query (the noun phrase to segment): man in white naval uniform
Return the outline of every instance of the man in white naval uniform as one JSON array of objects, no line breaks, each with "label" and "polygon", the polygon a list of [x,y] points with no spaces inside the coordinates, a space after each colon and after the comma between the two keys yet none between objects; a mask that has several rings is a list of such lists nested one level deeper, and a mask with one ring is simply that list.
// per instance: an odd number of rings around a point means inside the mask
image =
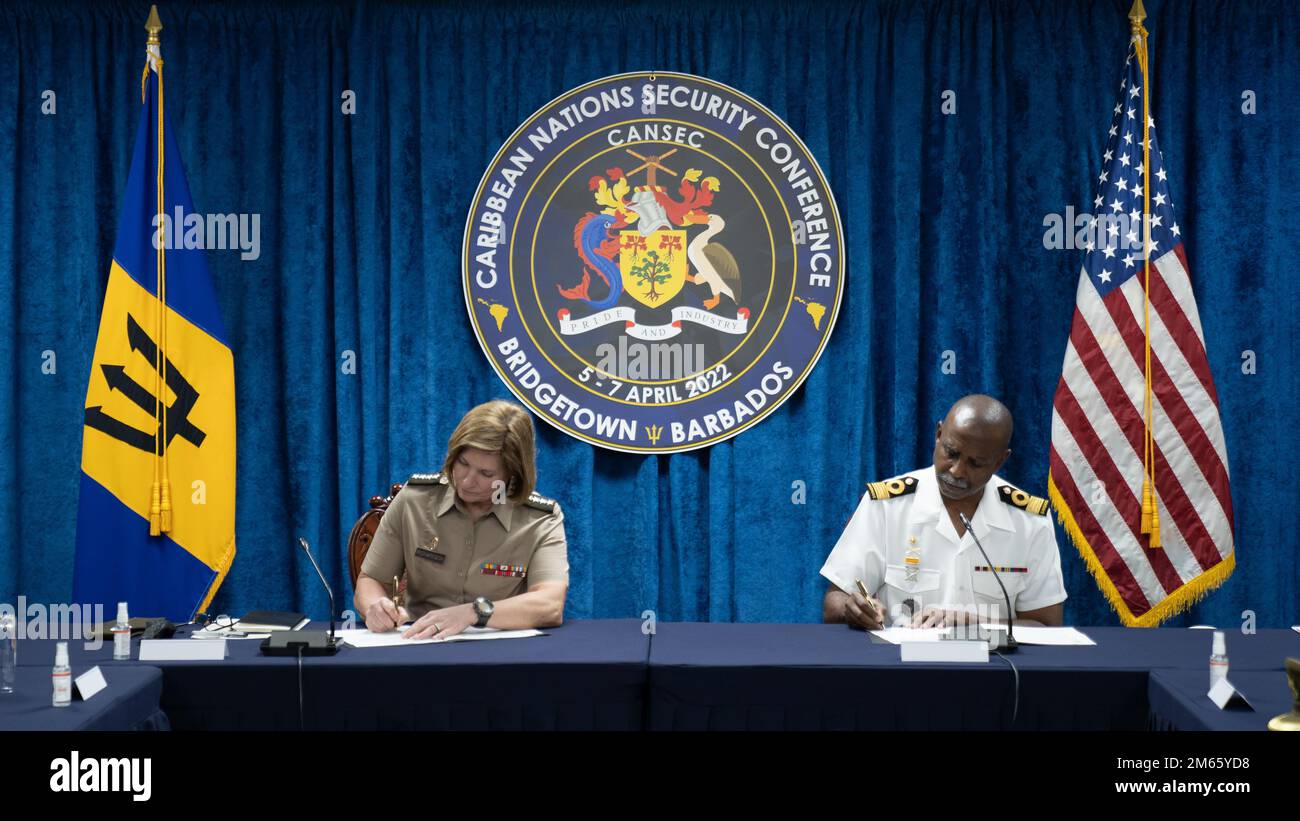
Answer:
[{"label": "man in white naval uniform", "polygon": [[[1046,500],[1030,495],[995,475],[1008,456],[1013,424],[1009,409],[992,397],[972,394],[956,402],[936,428],[933,466],[871,485],[820,572],[830,583],[823,601],[823,621],[871,630],[890,626],[937,627],[1006,619],[1006,601],[993,571],[998,573],[1010,598],[1016,621],[1059,626],[1063,620],[1064,589],[1059,552]],[[986,561],[959,516],[964,513],[990,558]]]}]

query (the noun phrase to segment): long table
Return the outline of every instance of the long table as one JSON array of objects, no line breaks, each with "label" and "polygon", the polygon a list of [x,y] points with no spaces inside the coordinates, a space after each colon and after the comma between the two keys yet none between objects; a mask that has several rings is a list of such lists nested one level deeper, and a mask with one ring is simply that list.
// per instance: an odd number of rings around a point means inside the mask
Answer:
[{"label": "long table", "polygon": [[1288,686],[1286,673],[1281,670],[1267,672],[1238,670],[1234,667],[1229,673],[1229,681],[1249,701],[1250,709],[1233,705],[1222,711],[1208,698],[1209,679],[1207,671],[1173,670],[1152,670],[1148,685],[1148,692],[1153,728],[1164,730],[1211,731],[1238,731],[1265,730],[1270,719],[1292,709],[1293,698]]},{"label": "long table", "polygon": [[[176,729],[769,729],[1138,729],[1190,726],[1184,719],[1171,720],[1151,682],[1167,670],[1201,683],[1207,676],[1211,637],[1208,631],[1176,629],[1081,628],[1098,643],[1092,647],[1022,647],[1017,653],[979,665],[900,663],[899,649],[841,625],[796,624],[659,623],[649,636],[639,620],[572,621],[540,638],[367,649],[346,648],[333,657],[297,659],[261,657],[257,641],[230,641],[227,659],[214,662],[148,662],[162,671],[161,707]],[[1286,630],[1263,630],[1254,635],[1228,634],[1233,680],[1250,681],[1262,700],[1265,688],[1282,688],[1277,697],[1289,699],[1282,670],[1286,656],[1300,656],[1300,634]],[[71,643],[74,673],[98,663],[107,671],[141,666],[138,661],[113,662],[110,645],[90,649]],[[41,669],[46,681],[36,692],[47,698],[53,642],[20,641],[20,664]],[[1267,674],[1256,686],[1247,673]]]},{"label": "long table", "polygon": [[17,667],[14,692],[0,694],[0,731],[168,730],[168,718],[160,709],[160,698],[163,686],[163,672],[156,667],[140,665],[123,665],[109,669],[101,665],[108,687],[87,701],[76,698],[66,707],[52,707],[51,668],[27,665]]},{"label": "long table", "polygon": [[[977,665],[900,663],[898,646],[874,643],[867,634],[838,625],[661,623],[651,645],[648,728],[659,730],[787,730],[1036,729],[1143,730],[1149,726],[1148,679],[1153,669],[1182,669],[1207,677],[1211,638],[1210,631],[1173,629],[1082,628],[1097,644],[1091,647],[1021,647],[1018,652]],[[1281,686],[1283,658],[1300,655],[1300,634],[1285,630],[1263,630],[1253,635],[1229,634],[1228,648],[1233,670],[1276,670]]]},{"label": "long table", "polygon": [[[312,730],[632,730],[642,728],[649,639],[638,620],[573,621],[538,638],[424,644],[407,647],[360,649],[345,646],[333,657],[268,657],[261,655],[258,640],[229,640],[226,660],[198,662],[148,661],[162,669],[165,681],[160,705],[176,730]],[[111,644],[89,650],[80,642],[70,642],[70,662],[77,673],[96,663],[108,668],[138,664],[111,660]],[[54,655],[53,642],[20,641],[19,664],[49,667]],[[132,655],[139,658],[138,641]]]}]

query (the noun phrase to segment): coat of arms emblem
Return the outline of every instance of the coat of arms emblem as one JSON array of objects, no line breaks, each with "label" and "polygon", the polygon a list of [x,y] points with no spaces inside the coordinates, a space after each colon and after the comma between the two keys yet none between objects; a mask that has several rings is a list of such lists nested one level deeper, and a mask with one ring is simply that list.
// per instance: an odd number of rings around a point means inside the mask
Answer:
[{"label": "coat of arms emblem", "polygon": [[464,262],[466,301],[476,334],[495,370],[517,396],[545,421],[587,442],[631,452],[667,452],[704,446],[731,437],[770,414],[805,379],[829,338],[843,289],[843,240],[832,194],[811,153],[778,117],[736,90],[690,74],[640,73],[605,78],[565,93],[525,122],[499,151],[480,185],[467,223]]}]

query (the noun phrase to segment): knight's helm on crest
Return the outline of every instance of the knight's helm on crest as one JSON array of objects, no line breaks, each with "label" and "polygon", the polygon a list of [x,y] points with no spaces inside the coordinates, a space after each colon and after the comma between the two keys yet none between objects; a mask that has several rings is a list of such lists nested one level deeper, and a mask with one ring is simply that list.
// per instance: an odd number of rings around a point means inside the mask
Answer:
[{"label": "knight's helm on crest", "polygon": [[638,187],[630,202],[630,208],[639,215],[637,226],[642,236],[648,236],[656,230],[663,228],[673,228],[665,210],[656,198],[653,190],[649,187]]}]

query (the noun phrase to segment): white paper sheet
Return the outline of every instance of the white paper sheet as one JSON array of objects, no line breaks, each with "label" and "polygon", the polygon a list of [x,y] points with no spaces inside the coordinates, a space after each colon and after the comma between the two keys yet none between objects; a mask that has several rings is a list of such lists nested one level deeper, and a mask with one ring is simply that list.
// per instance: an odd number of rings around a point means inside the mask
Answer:
[{"label": "white paper sheet", "polygon": [[546,635],[539,630],[534,629],[516,630],[499,630],[492,628],[481,628],[469,627],[464,632],[448,638],[406,639],[401,636],[410,625],[383,633],[375,633],[365,629],[348,629],[336,631],[336,637],[349,645],[359,648],[384,647],[480,640],[512,639]]},{"label": "white paper sheet", "polygon": [[209,631],[205,628],[191,634],[190,638],[196,640],[210,640],[217,639],[240,640],[248,639],[259,640],[263,640],[270,637],[270,633],[247,633],[234,632],[229,630],[217,631]]},{"label": "white paper sheet", "polygon": [[[1018,644],[1046,646],[1095,646],[1096,642],[1075,628],[1071,627],[1050,627],[1016,626],[1014,630],[1014,636]],[[983,624],[982,628],[1005,630],[1006,625]]]},{"label": "white paper sheet", "polygon": [[903,642],[932,641],[941,641],[941,635],[946,632],[946,628],[906,628],[896,627],[870,631],[872,635],[876,636],[891,644],[899,644]]},{"label": "white paper sheet", "polygon": [[[1049,646],[1092,646],[1096,643],[1083,633],[1072,627],[1045,627],[1017,626],[1013,631],[1018,644]],[[869,631],[874,635],[892,644],[921,641],[939,641],[949,628],[887,628],[881,630]],[[982,624],[985,630],[1006,630],[1006,625]]]},{"label": "white paper sheet", "polygon": [[270,636],[270,632],[254,633],[246,633],[230,627],[228,622],[225,626],[213,622],[207,625],[191,634],[190,638],[199,640],[226,639],[238,640],[243,639],[249,639],[264,640]]}]

